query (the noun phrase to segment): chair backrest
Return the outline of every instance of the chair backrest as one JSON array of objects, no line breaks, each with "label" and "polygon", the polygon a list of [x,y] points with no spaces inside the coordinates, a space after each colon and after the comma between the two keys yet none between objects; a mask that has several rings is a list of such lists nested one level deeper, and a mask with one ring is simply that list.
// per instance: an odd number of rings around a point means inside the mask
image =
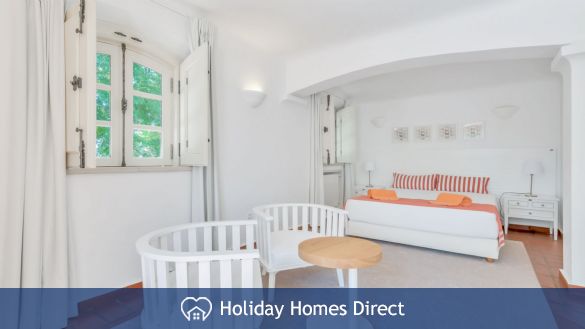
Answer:
[{"label": "chair backrest", "polygon": [[313,232],[325,236],[344,236],[346,224],[348,216],[345,210],[340,209],[328,206],[313,204],[276,204],[272,205],[260,206],[253,209],[254,218],[258,221],[257,230],[257,243],[262,263],[270,267],[272,262],[270,249],[271,243],[271,232],[278,231],[302,231]]},{"label": "chair backrest", "polygon": [[[143,287],[148,288],[210,288],[215,287],[230,288],[237,284],[238,287],[250,288],[255,287],[254,272],[254,266],[258,267],[259,253],[254,242],[254,236],[256,221],[252,220],[242,221],[220,221],[188,224],[166,228],[148,234],[139,239],[136,245],[142,261]],[[240,273],[239,277],[234,277],[234,273]]]}]

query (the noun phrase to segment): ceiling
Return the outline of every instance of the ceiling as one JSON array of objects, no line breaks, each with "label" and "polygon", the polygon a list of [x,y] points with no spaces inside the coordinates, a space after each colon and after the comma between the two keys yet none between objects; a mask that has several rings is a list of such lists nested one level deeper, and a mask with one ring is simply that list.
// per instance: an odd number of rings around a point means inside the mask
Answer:
[{"label": "ceiling", "polygon": [[249,43],[268,51],[284,54],[289,54],[346,41],[350,39],[379,34],[408,25],[436,19],[446,15],[453,15],[463,12],[510,1],[511,0],[385,0],[218,0],[175,0],[192,5],[203,11],[215,24],[236,34]]}]

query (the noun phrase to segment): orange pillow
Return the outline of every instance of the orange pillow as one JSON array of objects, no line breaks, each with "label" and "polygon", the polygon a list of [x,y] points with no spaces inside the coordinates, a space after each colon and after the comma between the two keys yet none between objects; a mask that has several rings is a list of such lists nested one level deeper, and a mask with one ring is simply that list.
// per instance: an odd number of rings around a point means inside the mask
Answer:
[{"label": "orange pillow", "polygon": [[369,189],[368,192],[368,197],[375,200],[393,201],[398,199],[396,192],[394,190],[374,189]]},{"label": "orange pillow", "polygon": [[455,206],[469,206],[472,204],[472,200],[468,197],[464,195],[447,193],[440,193],[435,201],[431,201],[431,203],[438,205]]}]

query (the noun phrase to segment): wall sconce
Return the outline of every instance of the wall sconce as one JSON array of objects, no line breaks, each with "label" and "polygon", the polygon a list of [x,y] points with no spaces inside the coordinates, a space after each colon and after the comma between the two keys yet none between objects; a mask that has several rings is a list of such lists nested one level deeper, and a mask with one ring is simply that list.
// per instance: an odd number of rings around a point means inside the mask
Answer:
[{"label": "wall sconce", "polygon": [[244,96],[244,100],[250,107],[255,108],[256,108],[261,105],[264,100],[266,96],[266,93],[260,90],[244,89],[243,92]]},{"label": "wall sconce", "polygon": [[385,124],[385,117],[381,116],[380,117],[376,117],[372,119],[370,121],[373,126],[377,128],[383,128]]},{"label": "wall sconce", "polygon": [[504,106],[499,106],[492,109],[491,112],[497,117],[501,119],[508,119],[515,115],[518,111],[520,109],[516,106],[511,105],[508,105]]}]

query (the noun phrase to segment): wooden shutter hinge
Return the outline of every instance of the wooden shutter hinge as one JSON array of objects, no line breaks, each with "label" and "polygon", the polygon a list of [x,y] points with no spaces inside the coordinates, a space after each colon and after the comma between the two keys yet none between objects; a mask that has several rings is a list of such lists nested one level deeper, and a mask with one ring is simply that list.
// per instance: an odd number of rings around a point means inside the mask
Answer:
[{"label": "wooden shutter hinge", "polygon": [[70,82],[72,86],[74,91],[77,91],[77,89],[81,89],[82,87],[82,78],[75,75]]},{"label": "wooden shutter hinge", "polygon": [[75,31],[76,33],[81,34],[83,33],[83,26],[85,19],[85,0],[81,0],[80,3],[79,22],[79,26]]}]

